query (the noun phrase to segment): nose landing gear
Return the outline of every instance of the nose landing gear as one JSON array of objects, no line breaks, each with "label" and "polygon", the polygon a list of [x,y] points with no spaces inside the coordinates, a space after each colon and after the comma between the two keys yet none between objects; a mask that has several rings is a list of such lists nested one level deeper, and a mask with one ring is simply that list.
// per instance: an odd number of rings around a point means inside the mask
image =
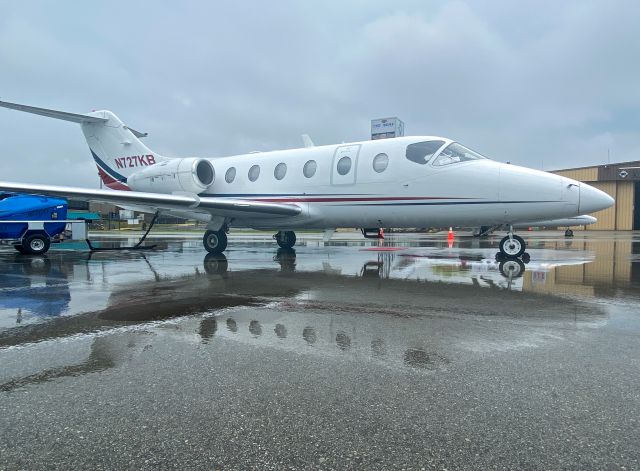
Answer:
[{"label": "nose landing gear", "polygon": [[516,258],[522,256],[526,249],[526,244],[523,238],[513,234],[512,230],[511,228],[509,234],[501,240],[499,245],[500,253],[506,257],[512,258]]},{"label": "nose landing gear", "polygon": [[502,275],[511,280],[522,276],[525,270],[525,264],[529,263],[530,259],[529,254],[525,252],[526,248],[526,243],[523,238],[513,234],[513,227],[509,225],[509,230],[508,235],[501,240],[499,244],[499,251],[496,255],[496,259],[499,263],[499,269]]}]

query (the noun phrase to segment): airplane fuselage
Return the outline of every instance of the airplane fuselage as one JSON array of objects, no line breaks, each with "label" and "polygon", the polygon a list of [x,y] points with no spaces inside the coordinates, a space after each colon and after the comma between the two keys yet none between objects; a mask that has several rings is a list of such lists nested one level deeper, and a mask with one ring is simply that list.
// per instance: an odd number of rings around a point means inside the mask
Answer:
[{"label": "airplane fuselage", "polygon": [[[231,226],[273,229],[359,227],[419,227],[486,224],[510,224],[515,222],[577,216],[589,208],[580,207],[580,182],[548,173],[484,159],[435,166],[432,161],[418,163],[407,158],[407,145],[437,139],[445,141],[444,147],[453,141],[434,137],[404,137],[400,138],[268,152],[262,152],[211,159],[216,173],[215,181],[201,196],[227,197],[259,201],[298,204],[304,209],[297,217],[236,219],[231,222]],[[351,158],[351,168],[338,170],[338,162],[344,157]],[[374,159],[381,154],[387,155],[388,163],[374,168]],[[315,162],[316,170],[312,177],[305,176],[305,167],[311,161]],[[228,181],[227,172],[235,173],[234,180]],[[256,179],[255,166],[260,168]]]}]

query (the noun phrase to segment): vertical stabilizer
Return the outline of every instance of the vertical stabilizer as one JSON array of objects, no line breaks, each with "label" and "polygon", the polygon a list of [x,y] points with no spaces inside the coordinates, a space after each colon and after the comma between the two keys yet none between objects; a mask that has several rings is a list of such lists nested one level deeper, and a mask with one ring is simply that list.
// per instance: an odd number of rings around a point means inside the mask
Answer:
[{"label": "vertical stabilizer", "polygon": [[138,139],[147,135],[126,127],[117,116],[109,111],[98,111],[86,114],[79,114],[0,101],[1,107],[80,124],[94,160],[97,166],[100,178],[107,187],[120,190],[128,190],[127,180],[130,175],[147,167],[168,159],[159,155],[152,151]]},{"label": "vertical stabilizer", "polygon": [[81,123],[82,130],[96,165],[101,179],[105,185],[113,189],[128,190],[127,178],[134,173],[167,159],[152,151],[135,136],[142,134],[130,129],[122,123],[116,115],[108,111],[97,111],[88,115],[103,118],[105,122],[85,122]]}]

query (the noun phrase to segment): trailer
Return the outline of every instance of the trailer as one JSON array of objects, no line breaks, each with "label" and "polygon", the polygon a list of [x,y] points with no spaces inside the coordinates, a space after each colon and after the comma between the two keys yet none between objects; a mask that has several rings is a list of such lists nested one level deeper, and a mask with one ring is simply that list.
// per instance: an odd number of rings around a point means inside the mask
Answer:
[{"label": "trailer", "polygon": [[48,251],[52,243],[62,242],[66,229],[75,233],[73,237],[79,237],[86,238],[86,221],[67,220],[68,203],[63,199],[31,195],[0,194],[0,243],[14,246],[22,254],[42,254]]}]

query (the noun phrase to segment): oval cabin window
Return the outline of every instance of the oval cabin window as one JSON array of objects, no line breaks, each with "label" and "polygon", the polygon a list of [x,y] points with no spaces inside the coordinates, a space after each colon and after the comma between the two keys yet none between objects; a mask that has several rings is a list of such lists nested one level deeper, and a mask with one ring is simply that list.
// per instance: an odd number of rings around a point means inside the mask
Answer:
[{"label": "oval cabin window", "polygon": [[258,178],[260,173],[260,166],[258,165],[254,165],[249,169],[248,176],[248,177],[251,182],[255,182]]},{"label": "oval cabin window", "polygon": [[337,164],[337,171],[339,175],[343,176],[349,173],[351,168],[352,162],[350,157],[346,156],[345,156],[341,158],[340,158]]},{"label": "oval cabin window", "polygon": [[277,180],[281,180],[285,177],[287,169],[287,167],[285,163],[280,163],[275,167],[274,174],[274,175]]},{"label": "oval cabin window", "polygon": [[305,163],[303,170],[303,173],[306,178],[310,178],[314,176],[316,172],[317,168],[317,164],[315,160],[310,160]]},{"label": "oval cabin window", "polygon": [[389,158],[387,154],[383,153],[379,153],[381,154],[376,155],[373,160],[373,168],[375,172],[380,173],[384,171],[387,167],[389,162]]},{"label": "oval cabin window", "polygon": [[236,171],[235,167],[230,167],[226,172],[225,177],[225,181],[230,184],[231,183],[234,181],[236,175]]}]

